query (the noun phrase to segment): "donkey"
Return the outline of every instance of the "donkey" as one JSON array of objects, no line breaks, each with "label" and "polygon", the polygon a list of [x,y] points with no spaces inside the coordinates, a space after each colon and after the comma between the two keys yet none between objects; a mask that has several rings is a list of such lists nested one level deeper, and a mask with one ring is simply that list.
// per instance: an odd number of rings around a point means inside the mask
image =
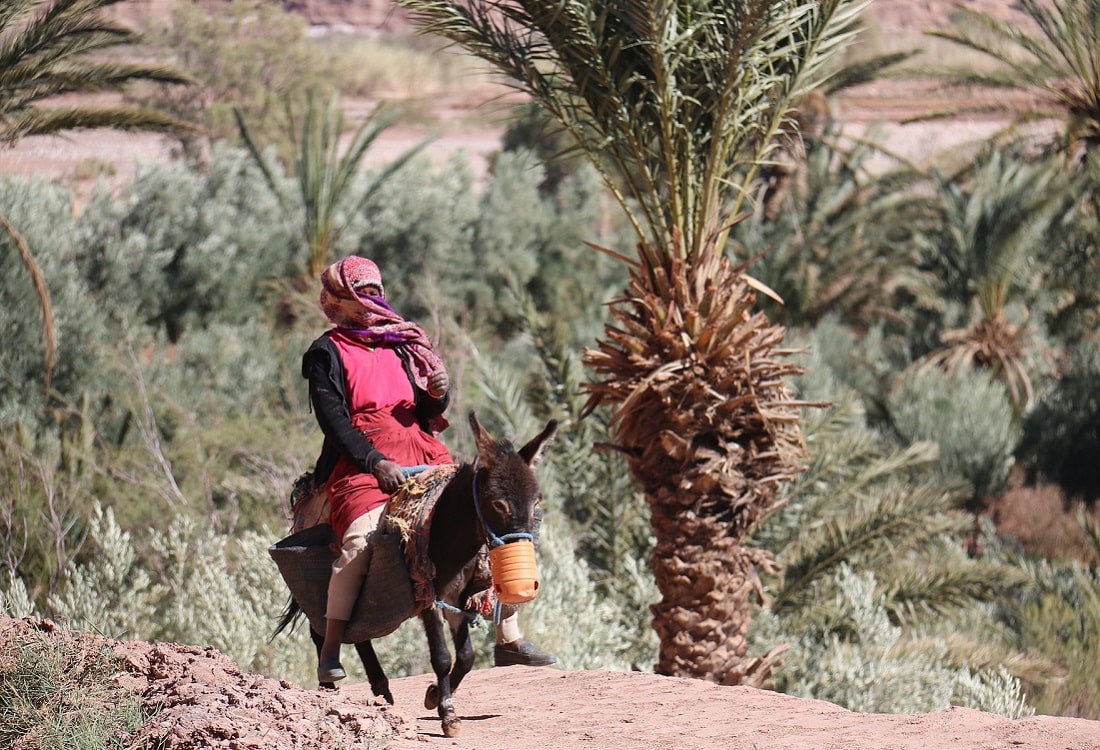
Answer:
[{"label": "donkey", "polygon": [[[438,710],[445,737],[457,737],[462,726],[451,697],[474,663],[474,649],[469,637],[469,615],[462,610],[468,597],[480,586],[475,577],[479,555],[483,547],[519,537],[529,537],[536,532],[536,508],[543,496],[534,472],[558,430],[556,420],[550,420],[543,430],[517,451],[511,442],[495,439],[481,426],[472,410],[468,416],[477,450],[475,462],[461,464],[435,503],[427,551],[434,568],[435,606],[427,606],[417,614],[424,627],[436,682],[428,687],[424,701],[425,708]],[[369,639],[355,644],[374,694],[393,704],[389,682]],[[301,613],[293,598],[275,633],[280,632]],[[323,637],[312,628],[310,634],[319,651]],[[453,660],[445,635],[449,627],[455,652]]]}]

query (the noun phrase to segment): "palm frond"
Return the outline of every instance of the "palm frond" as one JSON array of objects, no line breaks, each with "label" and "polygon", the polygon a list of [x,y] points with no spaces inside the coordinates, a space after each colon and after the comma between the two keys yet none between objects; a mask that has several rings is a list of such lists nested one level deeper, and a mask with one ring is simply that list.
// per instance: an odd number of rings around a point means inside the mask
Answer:
[{"label": "palm frond", "polygon": [[26,136],[46,134],[74,128],[102,128],[145,129],[162,132],[178,132],[194,129],[189,123],[152,110],[128,106],[105,107],[67,104],[51,108],[42,106],[59,95],[118,91],[135,81],[182,85],[193,82],[187,74],[170,66],[144,62],[97,59],[101,53],[137,41],[137,34],[100,12],[119,0],[22,0],[8,5],[0,16],[0,141],[10,142]]},{"label": "palm frond", "polygon": [[1031,401],[1033,388],[1028,370],[1029,360],[1041,360],[1031,339],[1026,315],[1014,320],[1007,314],[1012,307],[1029,311],[1038,306],[1042,297],[1050,292],[1050,280],[1035,271],[1047,265],[1034,262],[1059,245],[1080,205],[1080,193],[1072,188],[1072,178],[1057,160],[1024,161],[1002,151],[992,151],[973,162],[967,173],[936,177],[937,197],[945,225],[925,246],[928,250],[922,262],[943,297],[954,302],[958,310],[972,310],[970,318],[947,324],[940,333],[941,346],[926,355],[926,363],[954,373],[971,366],[986,367],[1008,386],[1019,409]]},{"label": "palm frond", "polygon": [[[1100,38],[1096,25],[1096,6],[1094,0],[1021,0],[1018,6],[1032,24],[1030,28],[1014,22],[999,20],[985,13],[960,7],[961,24],[951,30],[935,30],[928,33],[978,53],[997,64],[993,70],[940,70],[935,73],[952,84],[1017,90],[1028,94],[1033,101],[1021,104],[1002,97],[981,106],[1025,118],[1055,118],[1063,123],[1064,148],[1072,155],[1080,144],[1087,154],[1100,144],[1100,66],[1095,65],[1100,49]],[[956,111],[961,114],[973,111],[973,104],[961,103]]]},{"label": "palm frond", "polygon": [[289,197],[285,193],[280,182],[276,177],[275,172],[255,140],[245,120],[243,112],[235,106],[233,112],[239,133],[246,148],[260,172],[272,194],[278,202],[284,218],[289,217],[291,213]]},{"label": "palm frond", "polygon": [[[887,608],[895,622],[914,621],[945,614],[983,602],[993,602],[1014,586],[1024,585],[1026,579],[1016,568],[959,558],[957,546],[950,550],[944,550],[944,558],[956,555],[951,565],[933,569],[927,564],[903,564],[890,574],[878,576],[885,586]],[[967,519],[960,518],[960,528],[968,523]]]},{"label": "palm frond", "polygon": [[890,553],[901,538],[907,545],[934,538],[953,527],[943,514],[955,502],[954,494],[935,487],[926,486],[913,488],[895,487],[880,490],[882,497],[857,499],[848,503],[848,514],[827,519],[822,525],[783,553],[779,558],[784,570],[781,583],[775,587],[772,609],[782,613],[786,608],[802,606],[813,598],[814,586],[842,565],[857,560],[872,567]]},{"label": "palm frond", "polygon": [[[570,133],[607,180],[643,241],[639,252],[660,251],[675,228],[682,238],[681,249],[689,259],[708,246],[718,251],[714,236],[740,211],[754,163],[766,157],[770,139],[787,119],[793,99],[828,76],[825,60],[850,41],[863,3],[834,0],[816,4],[721,2],[686,6],[670,2],[609,3],[501,0],[466,5],[446,0],[401,0],[425,31],[443,36],[495,65],[514,86],[527,93]],[[606,172],[608,158],[620,174],[630,175],[624,195]]]},{"label": "palm frond", "polygon": [[60,107],[27,110],[3,122],[0,128],[0,140],[15,140],[25,137],[56,134],[64,131],[107,128],[121,130],[169,133],[176,133],[193,127],[173,117],[151,110],[138,110],[127,107]]},{"label": "palm frond", "polygon": [[[363,173],[361,167],[365,154],[381,134],[393,124],[395,116],[381,107],[370,113],[353,133],[349,145],[343,147],[344,117],[339,98],[334,95],[324,107],[319,103],[316,92],[311,92],[295,140],[294,170],[301,210],[298,220],[293,222],[294,230],[308,254],[308,273],[315,278],[332,258],[335,248],[352,220],[393,174],[404,167],[432,141],[428,138],[408,149],[371,176],[369,183],[360,189],[355,184]],[[287,218],[294,214],[293,203],[252,136],[241,112],[235,109],[234,113],[242,140]],[[287,101],[287,117],[294,129],[294,119]]]},{"label": "palm frond", "polygon": [[973,633],[959,632],[946,636],[910,638],[898,644],[896,650],[899,656],[911,655],[917,656],[931,649],[942,649],[947,662],[956,667],[964,667],[973,672],[988,669],[1007,669],[1015,676],[1032,683],[1057,677],[1057,671],[1050,662],[1038,656],[1022,653],[1008,642],[1008,638],[986,620],[984,633],[980,626],[976,626]]}]

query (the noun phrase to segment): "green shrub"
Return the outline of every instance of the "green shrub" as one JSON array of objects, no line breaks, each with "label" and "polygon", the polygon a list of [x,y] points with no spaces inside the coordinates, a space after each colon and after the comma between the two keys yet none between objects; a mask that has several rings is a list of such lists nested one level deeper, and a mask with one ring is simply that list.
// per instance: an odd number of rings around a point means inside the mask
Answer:
[{"label": "green shrub", "polygon": [[[956,509],[961,495],[959,481],[950,482],[937,471],[938,449],[926,441],[900,446],[869,424],[860,395],[840,384],[831,367],[817,365],[797,380],[801,396],[830,402],[829,407],[806,410],[802,428],[811,454],[808,469],[792,485],[785,502],[754,534],[752,543],[772,553],[781,570],[764,576],[765,606],[749,630],[754,652],[763,653],[785,641],[793,646],[776,673],[775,683],[779,690],[838,702],[854,710],[905,712],[959,703],[1014,714],[1020,689],[1002,670],[1020,668],[1015,651],[990,623],[988,608],[1017,581],[1011,567],[968,555],[962,540],[973,527],[972,517]],[[814,348],[805,359],[818,364],[823,356]],[[844,339],[834,331],[826,339],[834,343]]]},{"label": "green shrub", "polygon": [[937,369],[914,368],[905,373],[889,397],[888,407],[892,426],[904,444],[927,440],[936,443],[940,450],[939,468],[943,477],[963,477],[972,487],[971,502],[978,502],[987,496],[1004,491],[1013,461],[1013,451],[1019,436],[1019,429],[1014,422],[1012,406],[1004,386],[982,371],[967,371],[954,378]]},{"label": "green shrub", "polygon": [[91,549],[82,562],[69,561],[60,589],[47,599],[47,610],[52,617],[75,629],[100,633],[116,639],[133,638],[139,634],[148,632],[150,624],[157,615],[157,605],[163,594],[163,586],[155,583],[140,563],[129,533],[119,527],[110,508],[104,510],[96,504],[88,521],[88,535]]},{"label": "green shrub", "polygon": [[792,346],[806,349],[800,358],[805,371],[796,381],[802,398],[811,401],[828,401],[831,396],[849,389],[860,395],[868,420],[873,424],[879,424],[886,419],[885,405],[890,388],[898,373],[905,369],[912,360],[906,344],[898,338],[887,333],[883,326],[876,325],[861,333],[840,321],[836,315],[827,315],[810,330],[797,331],[790,334]]},{"label": "green shrub", "polygon": [[4,589],[0,589],[0,614],[14,618],[21,618],[32,617],[36,611],[35,606],[23,581],[15,575],[14,571],[9,569],[7,573],[7,585]]},{"label": "green shrub", "polygon": [[833,702],[854,711],[877,713],[920,713],[942,710],[956,704],[1015,718],[1033,713],[1024,699],[1019,680],[1002,668],[973,670],[956,666],[944,639],[907,641],[903,629],[893,622],[872,572],[859,574],[845,564],[837,577],[838,589],[832,602],[821,602],[838,616],[821,630],[785,632],[783,619],[762,612],[754,629],[753,641],[767,643],[788,642],[792,645],[777,676],[777,687],[781,692]]},{"label": "green shrub", "polygon": [[138,727],[144,719],[140,697],[121,687],[114,678],[120,670],[121,661],[107,646],[98,646],[90,639],[68,637],[64,634],[10,631],[0,646],[0,746],[34,749],[65,748],[69,750],[104,750],[117,747],[117,736]]},{"label": "green shrub", "polygon": [[[0,205],[11,224],[27,243],[46,280],[57,337],[58,362],[53,374],[52,386],[57,392],[74,400],[102,362],[97,344],[107,336],[104,323],[82,278],[80,262],[81,242],[73,216],[73,196],[68,190],[36,180],[19,177],[0,178]],[[45,411],[45,325],[33,282],[25,271],[14,244],[5,232],[0,232],[0,257],[8,270],[0,279],[0,328],[3,332],[3,345],[0,349],[0,424],[22,419],[33,432]]]},{"label": "green shrub", "polygon": [[77,629],[103,633],[117,639],[164,641],[215,647],[233,659],[242,669],[308,685],[313,684],[313,653],[304,632],[270,641],[270,636],[289,594],[267,549],[279,536],[269,530],[222,534],[182,515],[151,535],[149,552],[139,556],[131,533],[120,528],[111,509],[96,509],[88,523],[90,553],[68,566],[63,585],[49,598],[45,610],[52,618]]},{"label": "green shrub", "polygon": [[1034,706],[1039,713],[1074,716],[1095,720],[1100,719],[1100,678],[1095,667],[1100,659],[1100,570],[1083,568],[1077,563],[1065,566],[1041,560],[1020,560],[1021,567],[1031,576],[1031,583],[1018,598],[1004,598],[1001,602],[1001,615],[1016,638],[1016,645],[1021,651],[1036,654],[1054,663],[1059,673],[1051,678],[1031,680],[1027,686]]},{"label": "green shrub", "polygon": [[137,335],[141,325],[165,331],[169,342],[177,342],[186,330],[202,328],[214,322],[239,323],[255,319],[275,320],[279,281],[285,278],[293,260],[294,247],[277,205],[245,150],[216,148],[207,169],[201,172],[182,164],[159,164],[142,171],[120,199],[101,192],[81,217],[83,246],[79,264],[104,315],[121,322]]},{"label": "green shrub", "polygon": [[5,489],[0,495],[0,566],[20,573],[33,596],[40,599],[52,590],[62,578],[69,562],[81,550],[86,516],[91,508],[90,499],[100,468],[96,459],[95,432],[87,416],[87,400],[58,424],[45,418],[41,424],[24,421],[5,424],[6,434],[0,434],[0,483]]}]

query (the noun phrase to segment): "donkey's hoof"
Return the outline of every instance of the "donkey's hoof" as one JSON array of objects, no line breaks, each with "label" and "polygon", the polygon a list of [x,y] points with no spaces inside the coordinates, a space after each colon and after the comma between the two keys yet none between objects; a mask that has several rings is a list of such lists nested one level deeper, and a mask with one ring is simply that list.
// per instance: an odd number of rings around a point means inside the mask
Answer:
[{"label": "donkey's hoof", "polygon": [[439,702],[439,690],[437,684],[433,683],[427,688],[424,700],[424,707],[429,710],[438,708]]},{"label": "donkey's hoof", "polygon": [[442,727],[444,736],[448,738],[453,738],[459,736],[461,733],[461,720],[456,716],[443,718]]},{"label": "donkey's hoof", "polygon": [[394,705],[394,700],[387,681],[386,683],[380,683],[371,685],[373,695],[384,700],[390,705]]}]

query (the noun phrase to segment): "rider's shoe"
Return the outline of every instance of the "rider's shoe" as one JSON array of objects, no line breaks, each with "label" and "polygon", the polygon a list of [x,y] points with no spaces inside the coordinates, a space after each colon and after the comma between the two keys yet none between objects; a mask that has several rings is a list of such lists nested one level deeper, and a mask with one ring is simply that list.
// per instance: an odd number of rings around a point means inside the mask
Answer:
[{"label": "rider's shoe", "polygon": [[322,661],[319,665],[317,671],[318,683],[333,683],[346,677],[346,673],[338,659]]},{"label": "rider's shoe", "polygon": [[517,665],[538,667],[551,665],[556,663],[557,659],[555,655],[541,650],[530,642],[522,639],[507,643],[497,644],[494,648],[494,658],[495,666],[508,666]]}]

